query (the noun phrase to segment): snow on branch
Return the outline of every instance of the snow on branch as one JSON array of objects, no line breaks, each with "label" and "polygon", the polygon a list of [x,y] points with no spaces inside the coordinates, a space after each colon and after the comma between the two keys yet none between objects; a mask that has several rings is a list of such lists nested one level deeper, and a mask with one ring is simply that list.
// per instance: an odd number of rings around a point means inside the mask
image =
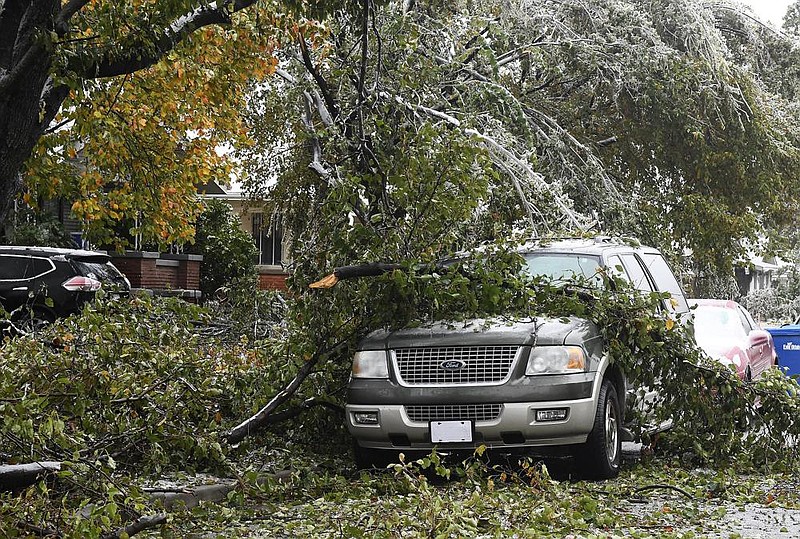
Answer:
[{"label": "snow on branch", "polygon": [[[525,187],[529,186],[539,191],[553,193],[553,199],[560,214],[567,219],[575,229],[583,229],[587,227],[586,219],[567,204],[563,198],[554,193],[555,189],[540,173],[536,172],[526,160],[517,156],[515,152],[494,138],[473,128],[463,129],[464,134],[476,138],[488,151],[493,163],[506,173],[514,188],[520,200],[530,222],[531,227],[536,230],[538,221],[543,221],[541,213],[529,199],[525,192]],[[454,128],[462,129],[462,123],[452,115],[423,105],[414,105],[395,95],[393,100],[411,110],[443,121]],[[391,97],[383,91],[380,95],[385,98]],[[540,219],[536,218],[537,213]]]}]

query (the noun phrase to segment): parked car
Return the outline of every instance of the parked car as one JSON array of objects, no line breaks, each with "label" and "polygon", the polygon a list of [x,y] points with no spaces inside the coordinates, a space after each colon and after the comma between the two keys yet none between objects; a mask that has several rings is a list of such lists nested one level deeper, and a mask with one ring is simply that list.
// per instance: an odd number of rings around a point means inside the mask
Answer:
[{"label": "parked car", "polygon": [[747,310],[735,301],[710,299],[689,299],[690,305],[694,307],[694,328],[697,344],[709,356],[720,361],[724,364],[733,366],[741,379],[748,381],[755,379],[768,369],[777,364],[777,356],[772,336],[758,325]]},{"label": "parked car", "polygon": [[[610,478],[619,472],[622,436],[629,434],[623,427],[628,384],[618,365],[610,363],[600,331],[591,321],[573,316],[496,324],[478,320],[456,326],[444,322],[395,331],[376,330],[361,342],[354,358],[346,405],[346,424],[355,441],[355,457],[359,466],[379,465],[397,458],[399,452],[472,450],[479,445],[502,451],[537,449],[573,453],[587,476]],[[592,240],[563,240],[548,244],[534,244],[521,251],[530,272],[558,279],[578,274],[590,277],[603,267],[613,271],[643,291],[670,292],[672,300],[661,305],[679,317],[688,312],[688,305],[679,283],[658,250],[604,239]]]},{"label": "parked car", "polygon": [[79,311],[84,303],[93,299],[98,290],[105,289],[117,294],[128,295],[130,291],[130,284],[127,279],[111,262],[107,254],[83,250],[39,247],[0,246],[0,304],[11,316],[11,320],[19,325],[31,327],[42,323],[47,323]]}]

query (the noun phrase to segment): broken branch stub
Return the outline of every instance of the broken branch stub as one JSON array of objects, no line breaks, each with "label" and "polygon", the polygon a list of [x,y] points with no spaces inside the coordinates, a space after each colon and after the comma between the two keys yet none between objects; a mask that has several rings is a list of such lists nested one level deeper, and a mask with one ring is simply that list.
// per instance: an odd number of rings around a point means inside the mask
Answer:
[{"label": "broken branch stub", "polygon": [[376,276],[403,268],[400,264],[390,263],[369,263],[365,264],[339,267],[335,269],[333,273],[309,285],[310,288],[330,288],[336,285],[339,281],[349,279],[364,277]]}]

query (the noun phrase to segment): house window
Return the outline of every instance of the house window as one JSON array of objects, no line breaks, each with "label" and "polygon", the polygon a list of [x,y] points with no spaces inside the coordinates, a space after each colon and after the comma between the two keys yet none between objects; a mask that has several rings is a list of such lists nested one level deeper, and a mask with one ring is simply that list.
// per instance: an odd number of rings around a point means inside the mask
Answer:
[{"label": "house window", "polygon": [[282,246],[283,236],[282,231],[274,224],[271,228],[265,222],[263,214],[258,213],[252,215],[252,232],[255,243],[259,252],[256,263],[260,265],[281,265],[283,258]]}]

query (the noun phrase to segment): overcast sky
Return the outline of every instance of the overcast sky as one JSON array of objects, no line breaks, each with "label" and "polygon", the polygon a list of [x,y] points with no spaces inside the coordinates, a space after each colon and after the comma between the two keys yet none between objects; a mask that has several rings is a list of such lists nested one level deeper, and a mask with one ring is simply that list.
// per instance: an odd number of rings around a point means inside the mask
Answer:
[{"label": "overcast sky", "polygon": [[789,4],[794,0],[737,0],[746,5],[749,5],[760,19],[766,22],[770,22],[779,28],[782,24],[783,17]]}]

